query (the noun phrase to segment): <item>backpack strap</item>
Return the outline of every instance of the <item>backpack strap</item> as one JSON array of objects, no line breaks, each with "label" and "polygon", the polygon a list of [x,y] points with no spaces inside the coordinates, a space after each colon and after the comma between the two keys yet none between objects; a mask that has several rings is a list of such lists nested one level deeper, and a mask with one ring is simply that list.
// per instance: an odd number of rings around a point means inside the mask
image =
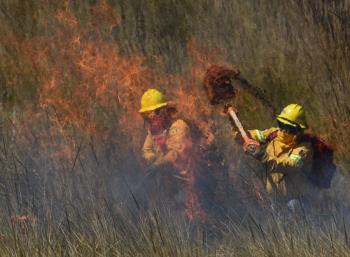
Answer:
[{"label": "backpack strap", "polygon": [[277,136],[279,130],[278,129],[272,132],[267,136],[265,141],[267,142],[265,143],[268,143],[275,139]]}]

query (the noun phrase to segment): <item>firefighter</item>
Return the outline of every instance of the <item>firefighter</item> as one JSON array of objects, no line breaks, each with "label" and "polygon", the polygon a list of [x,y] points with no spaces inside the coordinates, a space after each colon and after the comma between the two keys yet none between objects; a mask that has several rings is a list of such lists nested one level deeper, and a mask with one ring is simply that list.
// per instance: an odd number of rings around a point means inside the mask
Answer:
[{"label": "firefighter", "polygon": [[[308,180],[308,174],[311,172],[313,151],[310,142],[302,140],[307,124],[303,107],[297,104],[288,104],[277,117],[277,121],[278,127],[274,127],[262,131],[257,129],[249,131],[251,138],[259,142],[263,147],[261,153],[256,157],[266,164],[266,173],[264,177],[264,182],[267,192],[272,195],[274,199],[283,199],[291,209],[294,209],[298,202],[301,203],[307,199],[312,190],[312,185]],[[247,152],[249,142],[243,146]]]},{"label": "firefighter", "polygon": [[[153,169],[159,169],[163,172],[167,172],[161,167],[170,167],[174,168],[175,173],[173,177],[177,178],[178,184],[183,185],[182,189],[185,195],[186,215],[191,219],[195,218],[200,215],[200,210],[198,200],[198,196],[195,189],[195,182],[194,165],[191,154],[192,148],[192,141],[190,129],[187,123],[181,119],[174,119],[175,107],[167,102],[164,95],[159,91],[155,89],[148,89],[143,95],[141,99],[141,107],[139,111],[146,122],[148,130],[146,138],[142,149],[143,153],[143,157]],[[166,181],[161,181],[161,184],[166,183]]]}]

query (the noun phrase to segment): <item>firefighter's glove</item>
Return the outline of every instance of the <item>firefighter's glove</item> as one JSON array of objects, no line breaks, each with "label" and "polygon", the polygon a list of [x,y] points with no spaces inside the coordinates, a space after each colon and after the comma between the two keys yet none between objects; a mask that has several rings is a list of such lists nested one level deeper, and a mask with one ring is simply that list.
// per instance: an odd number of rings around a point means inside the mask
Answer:
[{"label": "firefighter's glove", "polygon": [[243,148],[245,152],[246,153],[253,156],[257,154],[259,150],[260,145],[258,141],[248,138],[247,137],[244,141]]}]

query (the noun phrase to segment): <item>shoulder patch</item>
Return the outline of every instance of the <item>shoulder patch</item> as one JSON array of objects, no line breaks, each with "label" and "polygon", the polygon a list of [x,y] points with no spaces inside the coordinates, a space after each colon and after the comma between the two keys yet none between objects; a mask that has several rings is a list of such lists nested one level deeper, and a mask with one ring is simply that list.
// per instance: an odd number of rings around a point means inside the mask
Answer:
[{"label": "shoulder patch", "polygon": [[175,134],[187,132],[185,131],[189,130],[189,127],[188,126],[183,120],[179,119],[180,120],[176,120],[171,126],[169,130],[169,134]]},{"label": "shoulder patch", "polygon": [[300,157],[305,158],[306,156],[306,152],[303,148],[302,150],[300,150],[298,154],[299,154]]}]

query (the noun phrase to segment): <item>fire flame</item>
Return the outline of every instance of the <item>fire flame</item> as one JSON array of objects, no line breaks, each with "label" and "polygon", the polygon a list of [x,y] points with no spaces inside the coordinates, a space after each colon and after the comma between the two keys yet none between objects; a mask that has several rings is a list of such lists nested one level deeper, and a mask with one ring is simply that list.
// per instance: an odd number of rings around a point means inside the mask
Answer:
[{"label": "fire flame", "polygon": [[[49,36],[39,36],[25,40],[19,48],[26,61],[33,65],[40,76],[39,80],[41,84],[39,93],[38,106],[26,109],[24,116],[33,117],[25,121],[28,127],[39,123],[44,120],[48,121],[47,135],[42,135],[42,147],[48,147],[50,141],[52,158],[73,160],[79,146],[76,135],[80,138],[89,138],[93,136],[105,139],[113,133],[129,135],[133,149],[137,152],[141,147],[144,136],[143,121],[138,112],[140,98],[144,91],[151,87],[160,87],[176,104],[180,114],[184,119],[193,121],[202,132],[204,136],[199,144],[210,145],[213,140],[212,125],[210,118],[210,110],[206,96],[202,88],[202,79],[207,68],[213,63],[222,64],[224,54],[218,49],[209,49],[202,46],[193,38],[188,41],[187,50],[192,63],[188,73],[180,75],[168,74],[162,74],[147,65],[148,57],[140,53],[132,53],[127,56],[120,54],[117,42],[112,35],[113,27],[122,25],[120,16],[116,12],[106,1],[99,1],[91,10],[91,20],[83,24],[69,8],[59,10],[53,18],[55,27]],[[198,196],[194,193],[193,187],[189,189],[188,210],[188,216],[192,219],[196,216],[204,216],[202,212],[198,214]],[[101,117],[105,117],[109,123],[115,123],[114,126],[104,126]],[[161,63],[162,56],[151,57]],[[48,140],[55,137],[57,140]]]}]

